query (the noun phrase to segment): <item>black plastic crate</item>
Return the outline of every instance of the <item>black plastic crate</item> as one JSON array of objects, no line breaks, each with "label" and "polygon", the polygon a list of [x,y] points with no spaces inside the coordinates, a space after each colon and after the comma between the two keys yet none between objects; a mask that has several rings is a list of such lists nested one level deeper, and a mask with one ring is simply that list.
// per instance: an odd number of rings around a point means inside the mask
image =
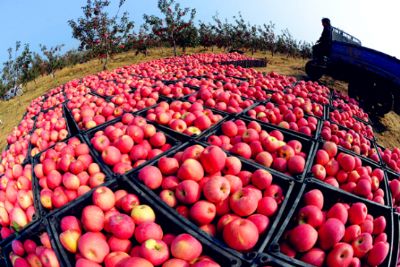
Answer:
[{"label": "black plastic crate", "polygon": [[389,164],[384,161],[382,155],[381,151],[383,152],[386,148],[376,143],[376,146],[378,153],[379,156],[381,161],[381,165],[387,170],[391,172],[396,173],[400,176],[400,172],[398,172],[389,166]]},{"label": "black plastic crate", "polygon": [[[269,242],[275,229],[284,218],[284,212],[289,204],[292,202],[297,195],[295,187],[295,182],[275,171],[269,171],[273,177],[272,184],[279,185],[284,193],[284,200],[281,202],[276,214],[268,219],[270,220],[269,230],[260,237],[256,245],[250,252],[242,253],[230,248],[219,238],[213,237],[202,231],[199,228],[195,223],[179,215],[176,210],[170,207],[160,199],[158,195],[161,191],[160,189],[154,191],[147,187],[138,179],[138,174],[145,165],[131,174],[124,177],[124,178],[133,183],[152,198],[155,203],[165,209],[175,217],[185,223],[189,227],[215,244],[222,249],[239,258],[244,262],[251,263],[255,258],[258,252],[262,252]],[[203,147],[208,145],[196,142],[188,142],[164,155],[170,157],[183,150],[195,144],[203,145]],[[253,172],[260,168],[256,165],[246,161],[241,161],[242,165],[242,170]],[[158,161],[147,164],[146,166],[152,165],[156,167]]]},{"label": "black plastic crate", "polygon": [[279,242],[283,236],[286,229],[292,229],[294,225],[292,218],[297,215],[302,203],[301,202],[303,195],[313,189],[318,189],[324,194],[324,211],[331,207],[338,202],[351,203],[362,202],[368,207],[368,214],[375,216],[384,216],[386,220],[386,231],[388,239],[387,241],[390,246],[389,252],[385,260],[381,266],[392,266],[393,261],[392,259],[394,243],[394,230],[393,215],[390,208],[371,202],[343,191],[337,190],[321,182],[310,179],[306,179],[302,187],[297,199],[288,213],[285,220],[281,225],[277,232],[268,249],[267,252],[273,256],[285,262],[289,266],[311,266],[297,259],[291,258],[280,252],[280,247]]},{"label": "black plastic crate", "polygon": [[[30,227],[26,229],[13,239],[23,241],[30,239],[34,241],[37,245],[40,244],[40,234],[47,232],[50,240],[52,249],[57,257],[60,266],[64,266],[64,262],[57,245],[54,237],[50,228],[50,225],[47,219],[42,219]],[[13,266],[9,257],[10,252],[12,252],[12,245],[10,241],[9,243],[1,247],[1,251],[3,256],[4,264],[3,266],[11,267]],[[1,264],[1,259],[0,262]]]},{"label": "black plastic crate", "polygon": [[[32,182],[31,180],[32,186],[33,203],[34,205],[35,213],[32,218],[32,221],[28,223],[25,227],[18,232],[19,231],[16,231],[8,237],[2,240],[0,238],[0,248],[4,247],[5,245],[9,243],[18,236],[20,235],[20,233],[36,224],[36,223],[42,219],[42,216],[40,206],[40,202],[37,198],[35,194],[36,189],[33,177],[32,175]],[[27,162],[22,164],[23,167],[27,164],[31,164],[30,162]],[[32,165],[32,174],[33,172],[33,163]],[[9,228],[13,227],[10,224]],[[0,225],[0,229],[2,228]]]},{"label": "black plastic crate", "polygon": [[[232,266],[230,267],[242,266],[241,260],[218,248],[208,240],[204,238],[195,231],[189,228],[179,220],[178,220],[156,202],[147,196],[146,192],[143,191],[133,183],[118,178],[117,181],[109,182],[104,185],[115,191],[120,189],[124,189],[138,196],[141,204],[149,205],[154,211],[156,215],[156,221],[163,229],[167,233],[176,233],[174,234],[186,233],[190,234],[202,243],[204,254],[211,257],[222,266]],[[64,249],[59,240],[59,234],[61,233],[60,222],[63,217],[71,215],[76,216],[79,218],[84,207],[92,204],[92,191],[88,194],[85,194],[80,200],[75,202],[72,204],[61,209],[52,215],[49,219],[51,223],[51,227],[54,237],[54,241],[59,249],[62,258],[65,262],[65,267],[70,267],[74,266],[75,256]]]},{"label": "black plastic crate", "polygon": [[[35,205],[37,205],[37,209],[41,216],[43,217],[56,211],[57,207],[51,210],[47,210],[40,201],[40,196],[41,188],[39,184],[39,180],[36,176],[34,172],[34,166],[40,163],[40,156],[48,150],[53,149],[55,145],[54,145],[40,153],[33,158],[32,159],[32,180],[33,186],[32,184],[34,198],[35,202]],[[93,160],[93,162],[98,164],[101,172],[105,174],[105,182],[115,179],[114,175],[106,168],[104,163],[101,158],[99,159],[96,158],[93,150],[90,146],[82,135],[78,135],[68,138],[60,143],[67,143],[70,139],[75,137],[79,139],[83,143],[89,145],[89,153]],[[80,199],[80,196],[74,200],[68,203],[64,206],[68,206],[71,203],[76,201]]]},{"label": "black plastic crate", "polygon": [[[108,174],[112,175],[114,174],[113,170],[104,162],[99,152],[96,150],[91,142],[92,137],[94,137],[95,133],[103,130],[109,126],[119,122],[122,120],[122,115],[101,125],[93,128],[87,131],[83,136],[90,149],[91,152],[103,168],[106,169]],[[168,150],[160,154],[144,163],[137,167],[132,169],[124,174],[128,174],[133,172],[139,167],[153,161],[158,159],[167,153],[168,151],[181,144],[181,141],[176,137],[178,136],[173,136],[167,132],[165,132],[157,125],[153,123],[149,123],[155,126],[157,132],[163,132],[166,137],[166,143],[171,144],[171,148]],[[135,117],[140,115],[135,115],[135,113],[132,113]],[[147,124],[149,122],[146,120]]]},{"label": "black plastic crate", "polygon": [[[72,124],[70,120],[69,114],[68,114],[66,109],[65,108],[65,104],[67,101],[64,102],[43,112],[42,110],[42,113],[46,113],[51,110],[53,110],[56,108],[61,108],[62,110],[62,117],[65,121],[66,125],[66,129],[68,133],[67,137],[62,140],[55,142],[62,142],[79,133],[74,127],[75,125]],[[31,155],[32,148],[33,149],[34,148],[29,138],[29,143],[28,156],[31,157],[35,157]],[[31,132],[31,134],[37,129],[36,126],[36,121],[38,117],[37,115],[36,117],[34,127]],[[46,150],[51,147],[51,146],[41,151],[40,150],[38,154]]]},{"label": "black plastic crate", "polygon": [[[314,157],[315,147],[315,141],[310,138],[305,138],[301,136],[296,133],[290,132],[286,130],[271,124],[259,123],[262,130],[266,130],[268,133],[274,130],[278,130],[282,133],[284,137],[284,141],[286,142],[290,140],[295,140],[299,141],[302,145],[302,151],[307,151],[307,156],[305,160],[305,165],[303,173],[298,175],[290,176],[284,174],[279,172],[280,174],[296,180],[301,181],[305,178],[309,165],[311,164]],[[242,160],[251,162],[258,166],[258,167],[266,169],[271,172],[278,172],[271,167],[269,168],[262,165],[258,163],[252,158],[246,159],[229,151],[225,151],[229,154],[234,155]],[[209,133],[203,137],[200,141],[208,144],[208,138],[212,135],[216,135],[218,136],[222,134],[222,130],[220,126],[213,131]],[[242,120],[248,125],[252,120],[247,119],[243,118],[236,118],[235,120]]]},{"label": "black plastic crate", "polygon": [[[382,160],[375,140],[373,139],[371,139],[363,135],[358,133],[361,137],[367,140],[370,144],[370,148],[372,149],[376,149],[378,157],[378,162],[364,155],[359,154],[354,151],[343,147],[339,144],[336,145],[340,146],[343,150],[348,151],[349,151],[356,154],[359,157],[361,157],[369,161],[371,161],[375,163],[376,164],[382,164]],[[355,131],[335,122],[328,120],[325,121],[329,121],[331,125],[333,124],[337,126],[340,131],[343,130],[347,132],[351,131]],[[323,142],[328,141],[330,140],[325,140],[321,135],[318,137],[318,141]],[[323,123],[322,121],[321,126],[320,135],[323,128]]]},{"label": "black plastic crate", "polygon": [[[333,121],[330,113],[334,111],[335,110],[342,111],[341,109],[337,109],[329,107],[327,113],[326,120],[329,120],[334,123],[343,126],[345,128],[349,128],[344,125],[338,122]],[[366,127],[370,126],[372,127],[371,125],[360,119],[355,117],[356,116],[352,116],[351,119],[356,120],[354,121],[359,122]],[[375,136],[372,137],[372,139],[364,133],[358,133],[369,139],[375,141]]]},{"label": "black plastic crate", "polygon": [[388,190],[388,194],[390,202],[393,208],[393,212],[399,216],[400,216],[400,205],[398,205],[398,210],[396,207],[395,203],[393,202],[393,198],[392,193],[390,187],[390,182],[393,180],[399,180],[400,182],[400,175],[390,170],[386,169],[384,170],[385,176],[386,180],[387,178]]},{"label": "black plastic crate", "polygon": [[[338,154],[342,152],[343,153],[348,154],[354,157],[356,157],[360,159],[362,163],[362,166],[369,166],[373,169],[378,168],[382,169],[383,172],[384,170],[379,164],[368,158],[360,156],[352,151],[347,150],[342,148],[343,147],[338,146],[337,155],[335,156],[335,160]],[[384,202],[386,206],[391,207],[391,202],[387,178],[385,174],[384,177],[380,183],[379,187],[383,190],[385,194],[383,198],[384,198]],[[315,159],[316,153],[319,149],[322,149],[324,142],[318,142],[316,144],[314,156],[312,159],[311,164],[308,165],[308,168],[306,176],[311,177],[316,180],[321,181],[318,179],[313,177],[313,173],[311,172],[311,168],[313,167]],[[366,201],[369,202],[373,203],[377,205],[382,205],[357,195],[348,192],[339,188],[336,189],[338,190],[359,197],[360,197]],[[331,185],[326,184],[330,187]]]}]

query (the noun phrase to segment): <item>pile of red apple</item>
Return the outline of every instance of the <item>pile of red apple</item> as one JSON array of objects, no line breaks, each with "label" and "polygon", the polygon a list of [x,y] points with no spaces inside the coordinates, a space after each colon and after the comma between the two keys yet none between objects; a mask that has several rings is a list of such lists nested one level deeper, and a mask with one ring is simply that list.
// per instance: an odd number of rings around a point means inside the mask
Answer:
[{"label": "pile of red apple", "polygon": [[398,173],[400,173],[400,149],[396,147],[392,149],[387,148],[383,149],[379,147],[378,146],[378,150],[384,163],[391,169]]},{"label": "pile of red apple", "polygon": [[161,102],[154,108],[147,110],[146,119],[161,125],[167,126],[177,132],[186,134],[190,136],[193,135],[198,135],[202,132],[208,129],[223,118],[220,114],[214,114],[212,110],[208,109],[204,109],[203,105],[199,103],[182,102],[182,101],[175,100],[169,104],[168,102]]},{"label": "pile of red apple", "polygon": [[11,244],[12,251],[8,256],[10,259],[12,266],[17,267],[28,267],[33,266],[37,267],[41,266],[46,267],[57,267],[61,266],[58,258],[51,245],[51,241],[47,232],[44,232],[39,235],[40,244],[31,239],[21,240],[17,239],[12,241]]},{"label": "pile of red apple", "polygon": [[284,106],[288,108],[289,109],[300,108],[302,109],[304,114],[311,115],[321,118],[323,118],[324,114],[324,108],[322,104],[316,102],[310,101],[312,100],[307,97],[299,97],[293,94],[285,92],[279,91],[271,94],[270,101],[280,106]]},{"label": "pile of red apple", "polygon": [[396,211],[400,213],[400,177],[397,175],[392,174],[388,174],[388,185],[391,192],[392,204],[393,207]]},{"label": "pile of red apple", "polygon": [[10,236],[16,231],[20,231],[32,221],[35,213],[31,180],[32,178],[32,165],[28,164],[24,166],[16,163],[11,169],[7,169],[3,176],[0,177],[0,223],[1,229],[0,231],[1,239],[5,239]]},{"label": "pile of red apple", "polygon": [[106,178],[105,174],[101,171],[99,165],[95,163],[90,153],[89,147],[86,143],[82,143],[77,137],[72,137],[66,142],[59,142],[54,147],[47,150],[40,155],[39,161],[34,166],[35,179],[38,179],[38,184],[40,188],[40,202],[46,210],[56,209],[61,207],[87,192],[91,189],[104,183]]},{"label": "pile of red apple", "polygon": [[366,123],[369,123],[369,118],[368,114],[363,111],[359,106],[356,100],[355,100],[351,98],[343,98],[341,99],[335,99],[332,101],[332,105],[335,109],[342,110],[348,112],[352,115],[355,116],[360,119]]},{"label": "pile of red apple", "polygon": [[114,192],[107,187],[102,186],[97,188],[92,195],[92,204],[84,207],[78,217],[70,215],[60,218],[60,230],[59,239],[64,249],[75,256],[75,267],[98,267],[102,266],[109,267],[151,267],[155,266],[172,267],[186,266],[199,267],[205,266],[216,267],[221,266],[207,256],[202,254],[203,248],[201,243],[193,236],[185,233],[175,234],[171,233],[167,226],[158,224],[155,212],[149,205],[141,204],[138,196],[121,189]]},{"label": "pile of red apple", "polygon": [[351,129],[349,130],[341,129],[339,125],[328,121],[324,121],[320,136],[324,139],[322,140],[333,142],[338,145],[346,149],[352,150],[354,152],[363,156],[368,157],[376,162],[379,162],[379,156],[376,150],[370,140],[361,135],[355,131]]},{"label": "pile of red apple", "polygon": [[82,96],[88,94],[90,91],[90,89],[82,84],[80,84],[79,80],[74,80],[69,82],[64,85],[64,91],[67,97],[67,99],[71,99],[75,97]]},{"label": "pile of red apple", "polygon": [[[52,95],[48,96],[46,100],[44,101],[42,106],[42,110],[46,110],[54,107],[62,103],[66,100],[63,92],[59,92]],[[57,91],[61,90],[61,88],[57,90]]]},{"label": "pile of red apple", "polygon": [[28,155],[29,141],[30,135],[26,135],[18,141],[9,145],[8,144],[8,149],[3,151],[1,154],[0,171],[0,173],[4,173],[8,170],[12,169],[15,164],[23,164],[26,159]]},{"label": "pile of red apple", "polygon": [[380,187],[383,182],[384,177],[384,173],[382,169],[378,167],[373,168],[367,165],[363,165],[361,158],[342,152],[338,152],[337,144],[329,141],[324,143],[321,149],[316,152],[314,164],[311,170],[314,177],[327,183],[333,186],[381,204],[385,204],[385,191]]},{"label": "pile of red apple", "polygon": [[384,216],[378,216],[374,217],[368,213],[368,208],[363,202],[349,203],[338,202],[328,208],[323,199],[329,197],[323,195],[321,191],[316,188],[305,193],[302,198],[302,205],[294,216],[292,222],[292,226],[283,233],[279,251],[292,258],[295,258],[314,266],[326,266],[330,267],[345,266],[378,266],[384,262],[389,252],[390,248],[386,231],[386,220]]},{"label": "pile of red apple", "polygon": [[268,99],[268,97],[266,91],[261,88],[261,86],[252,86],[246,81],[238,83],[236,79],[231,79],[226,82],[223,84],[222,88],[226,91],[228,91],[239,95],[246,98],[256,100],[264,100]]},{"label": "pile of red apple", "polygon": [[91,94],[87,94],[83,96],[81,95],[74,97],[67,103],[67,107],[71,112],[73,118],[76,122],[80,129],[90,129],[95,127],[117,117],[122,115],[123,111],[121,107],[118,107],[113,104],[108,102],[104,99]]},{"label": "pile of red apple", "polygon": [[64,113],[62,107],[56,107],[56,108],[49,110],[45,113],[40,113],[37,117],[35,128],[31,135],[30,142],[32,146],[31,151],[31,156],[33,157],[40,152],[55,144],[57,142],[66,139],[69,133],[68,132],[65,118],[63,117]]},{"label": "pile of red apple", "polygon": [[43,101],[46,98],[43,96],[41,96],[33,100],[32,101],[28,107],[26,109],[26,113],[24,116],[24,117],[29,118],[31,118],[35,116],[41,112],[42,108],[41,109]]},{"label": "pile of red apple", "polygon": [[297,131],[306,135],[311,136],[315,134],[317,127],[318,121],[315,117],[309,116],[305,118],[303,109],[299,107],[295,107],[294,109],[290,109],[287,105],[281,105],[277,106],[272,103],[273,102],[269,102],[264,105],[260,105],[253,108],[248,111],[247,114],[250,118],[259,120],[266,123],[270,123],[286,129]]},{"label": "pile of red apple", "polygon": [[263,129],[259,123],[255,121],[246,122],[239,119],[237,120],[224,122],[221,126],[221,135],[212,135],[208,137],[207,142],[246,159],[252,159],[265,167],[274,169],[290,176],[302,174],[304,170],[306,161],[306,154],[303,150],[302,143],[297,140],[285,140],[283,133],[279,130],[273,130],[269,132]]},{"label": "pile of red apple", "polygon": [[143,86],[143,87],[137,89],[131,93],[125,93],[118,95],[114,96],[111,100],[116,106],[120,106],[124,112],[135,112],[154,105],[156,104],[159,98],[158,92],[154,92],[151,88]]},{"label": "pile of red apple", "polygon": [[100,154],[103,161],[116,173],[122,174],[140,165],[166,151],[173,146],[167,142],[167,136],[162,132],[158,131],[154,125],[148,124],[144,118],[139,116],[135,116],[130,113],[127,113],[122,116],[121,121],[107,127],[103,130],[97,131],[91,139],[91,142],[96,151]]},{"label": "pile of red apple", "polygon": [[187,99],[192,102],[197,102],[205,105],[205,106],[213,108],[230,113],[239,113],[253,104],[253,101],[248,99],[244,100],[240,95],[226,91],[222,89],[202,88],[196,93]]},{"label": "pile of red apple", "polygon": [[195,92],[195,90],[189,87],[185,86],[182,82],[178,82],[173,84],[167,85],[163,84],[161,81],[157,81],[154,85],[154,86],[153,90],[161,95],[171,98],[175,99],[184,97],[185,96],[191,94]]},{"label": "pile of red apple", "polygon": [[86,80],[86,83],[89,88],[96,93],[102,96],[112,96],[126,92],[129,92],[131,89],[129,85],[125,83],[115,83],[114,81],[96,80]]},{"label": "pile of red apple", "polygon": [[14,127],[12,132],[7,136],[7,144],[13,144],[29,135],[33,128],[34,128],[35,120],[27,114],[24,117],[21,121],[18,126]]},{"label": "pile of red apple", "polygon": [[356,132],[372,140],[374,136],[372,127],[371,126],[357,120],[353,117],[352,112],[348,111],[334,110],[329,114],[329,119],[333,122],[346,127],[350,129],[352,129]]},{"label": "pile of red apple", "polygon": [[242,167],[242,162],[236,157],[227,155],[223,150],[216,146],[203,147],[199,145],[192,145],[170,157],[163,157],[154,165],[147,166],[139,171],[137,178],[149,188],[158,192],[161,199],[169,206],[194,223],[202,230],[213,236],[221,237],[229,247],[239,251],[247,251],[254,248],[261,236],[268,231],[274,217],[277,213],[280,205],[284,199],[285,195],[281,186],[275,183],[272,176],[268,171],[261,169],[251,172]]},{"label": "pile of red apple", "polygon": [[292,88],[288,88],[286,89],[286,93],[290,93],[295,95],[296,96],[304,99],[309,98],[311,101],[326,105],[329,104],[330,91],[327,87],[320,85],[316,82],[312,82],[310,81],[306,82],[304,81],[300,81]]}]

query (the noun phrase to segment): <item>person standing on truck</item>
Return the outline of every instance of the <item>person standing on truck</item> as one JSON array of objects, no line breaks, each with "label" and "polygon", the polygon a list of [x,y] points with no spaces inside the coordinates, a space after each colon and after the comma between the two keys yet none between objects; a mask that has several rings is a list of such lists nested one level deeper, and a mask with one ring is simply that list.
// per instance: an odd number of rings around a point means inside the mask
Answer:
[{"label": "person standing on truck", "polygon": [[319,59],[323,61],[325,57],[330,55],[330,53],[332,42],[332,29],[330,21],[331,20],[327,18],[323,18],[322,21],[323,28],[324,28],[320,38],[319,39],[313,47],[313,53],[317,59]]}]

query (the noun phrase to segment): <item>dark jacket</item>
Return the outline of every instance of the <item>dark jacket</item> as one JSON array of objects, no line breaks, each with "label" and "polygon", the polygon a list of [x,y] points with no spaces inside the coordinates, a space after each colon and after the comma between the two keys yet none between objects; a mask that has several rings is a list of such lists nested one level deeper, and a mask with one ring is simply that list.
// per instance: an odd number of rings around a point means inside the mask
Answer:
[{"label": "dark jacket", "polygon": [[317,42],[318,43],[330,46],[332,41],[332,28],[331,26],[328,26],[324,27],[324,28],[320,38]]}]

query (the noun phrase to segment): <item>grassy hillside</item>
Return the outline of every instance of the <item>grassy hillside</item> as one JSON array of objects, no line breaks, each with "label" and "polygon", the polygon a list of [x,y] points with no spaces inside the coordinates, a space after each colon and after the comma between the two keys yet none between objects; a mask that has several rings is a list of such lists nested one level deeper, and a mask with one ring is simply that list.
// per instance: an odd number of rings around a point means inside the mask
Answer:
[{"label": "grassy hillside", "polygon": [[[6,137],[19,122],[24,114],[26,108],[33,99],[44,94],[49,90],[76,78],[80,78],[90,74],[94,74],[100,72],[102,67],[98,60],[93,60],[86,63],[65,68],[57,72],[55,78],[48,76],[38,78],[35,83],[30,81],[24,90],[24,95],[13,99],[9,101],[0,101],[0,120],[4,123],[0,125],[0,149],[2,150],[6,144]],[[306,61],[302,59],[297,59],[289,58],[285,55],[274,55],[273,58],[270,54],[260,53],[255,53],[254,57],[266,57],[268,61],[267,68],[259,68],[259,70],[268,72],[275,71],[281,74],[294,76],[299,79],[305,79],[304,66]],[[132,52],[123,53],[115,56],[110,62],[109,69],[112,69],[123,66],[151,60],[157,58],[172,56],[172,50],[168,48],[163,49],[154,49],[150,50],[150,55],[146,57],[142,54],[137,56]],[[396,146],[400,146],[400,129],[398,125],[400,117],[393,113],[388,113],[382,121],[387,127],[387,131],[377,135],[379,142],[383,145],[391,147]],[[337,82],[328,78],[324,78],[321,82],[331,88],[335,88],[345,92],[347,87],[346,83]],[[187,53],[205,52],[201,48],[189,49]],[[218,50],[216,52],[223,52]]]}]

